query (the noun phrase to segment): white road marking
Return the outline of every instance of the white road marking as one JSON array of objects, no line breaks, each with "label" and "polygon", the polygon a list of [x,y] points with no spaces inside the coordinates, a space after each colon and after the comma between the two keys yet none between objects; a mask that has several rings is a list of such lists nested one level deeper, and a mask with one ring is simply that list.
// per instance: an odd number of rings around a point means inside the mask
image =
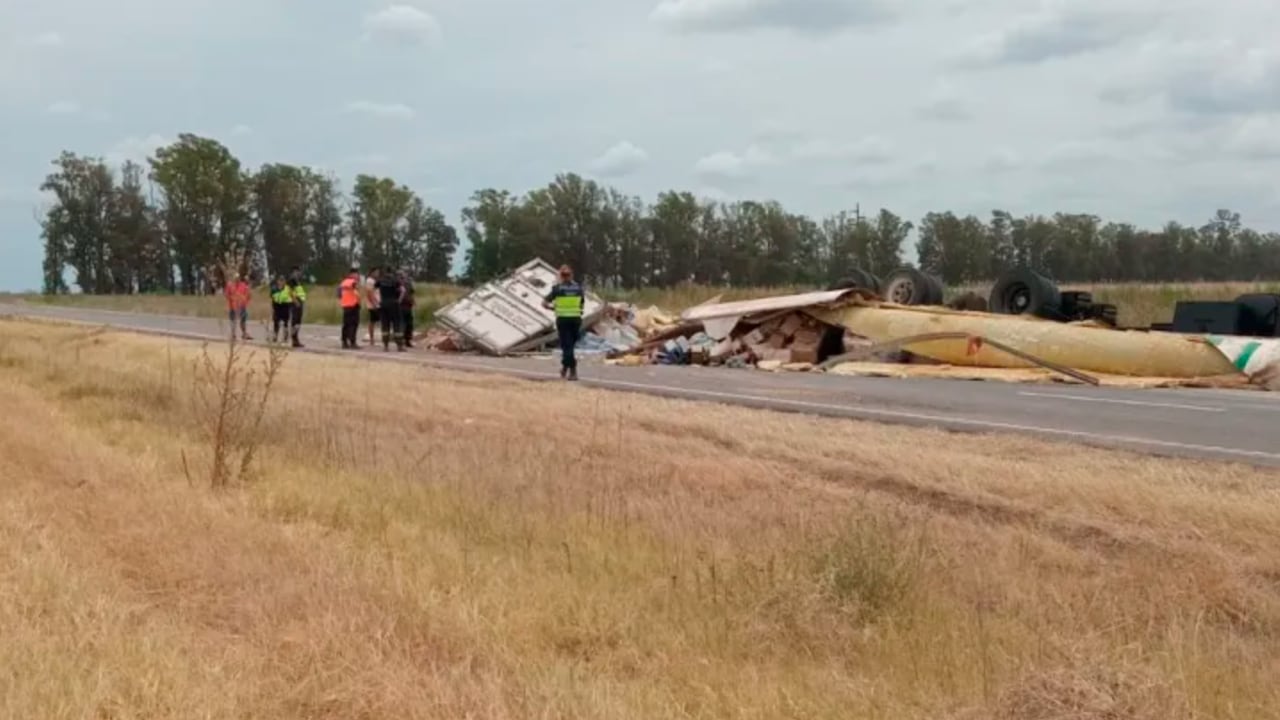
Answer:
[{"label": "white road marking", "polygon": [[1019,395],[1029,397],[1037,397],[1073,401],[1106,403],[1137,406],[1156,407],[1215,413],[1226,412],[1225,408],[1218,407],[1170,403],[1142,401],[1112,398],[1105,398],[1052,393],[1044,393],[1025,391],[1019,391]]},{"label": "white road marking", "polygon": [[[1280,461],[1280,453],[1139,437],[1114,435],[1014,423],[1006,423],[959,416],[933,414],[831,404],[710,390],[584,377],[581,382],[586,385],[611,389],[633,390],[651,393],[658,391],[691,397],[701,397],[716,400],[759,403],[776,408],[785,407],[823,411],[854,418],[890,418],[985,430],[1019,432],[1078,439],[1105,445],[1132,445]],[[558,373],[497,366],[482,362],[466,363],[419,356],[389,355],[385,359],[470,372],[479,370],[544,380],[558,380]],[[198,340],[221,340],[223,336],[144,327],[114,326],[119,329]],[[304,351],[343,358],[343,352],[335,349],[308,349]],[[71,319],[66,322],[98,326],[102,324]],[[363,353],[353,355],[347,350],[346,357],[380,357]]]}]

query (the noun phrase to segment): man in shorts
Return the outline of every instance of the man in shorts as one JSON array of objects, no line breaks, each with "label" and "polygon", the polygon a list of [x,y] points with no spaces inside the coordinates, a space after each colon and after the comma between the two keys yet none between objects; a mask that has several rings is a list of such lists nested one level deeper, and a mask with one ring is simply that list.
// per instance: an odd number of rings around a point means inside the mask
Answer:
[{"label": "man in shorts", "polygon": [[248,308],[251,297],[251,291],[248,284],[238,272],[228,282],[225,288],[225,293],[228,305],[228,315],[231,326],[231,338],[235,340],[237,328],[239,329],[241,339],[247,341],[252,339],[247,330]]}]

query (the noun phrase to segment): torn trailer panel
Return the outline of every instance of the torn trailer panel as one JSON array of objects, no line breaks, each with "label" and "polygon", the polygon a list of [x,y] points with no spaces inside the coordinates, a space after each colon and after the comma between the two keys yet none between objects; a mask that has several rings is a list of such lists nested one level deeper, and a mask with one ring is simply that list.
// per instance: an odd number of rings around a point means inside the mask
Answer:
[{"label": "torn trailer panel", "polygon": [[[469,345],[489,354],[503,355],[540,349],[556,340],[555,313],[542,306],[543,300],[558,280],[557,269],[539,258],[525,264],[503,277],[485,284],[462,298],[439,310],[435,316],[437,322],[460,335]],[[605,304],[595,294],[587,293],[584,311],[584,328],[593,325],[605,311]]]},{"label": "torn trailer panel", "polygon": [[750,316],[765,313],[781,313],[791,310],[798,310],[818,306],[825,306],[858,294],[857,290],[847,289],[845,290],[822,291],[724,303],[704,304],[690,308],[681,313],[681,319],[685,321],[702,321],[737,316]]}]

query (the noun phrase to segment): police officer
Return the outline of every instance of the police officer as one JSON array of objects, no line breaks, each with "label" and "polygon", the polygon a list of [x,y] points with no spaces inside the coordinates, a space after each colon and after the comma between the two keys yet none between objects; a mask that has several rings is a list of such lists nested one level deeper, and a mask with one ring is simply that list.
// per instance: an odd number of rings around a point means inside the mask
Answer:
[{"label": "police officer", "polygon": [[293,302],[292,293],[283,275],[276,275],[270,286],[270,294],[272,307],[273,325],[272,342],[279,342],[281,338],[281,329],[284,328],[287,337]]},{"label": "police officer", "polygon": [[297,348],[304,347],[298,338],[307,296],[306,290],[302,280],[302,274],[300,268],[294,267],[290,274],[288,285],[292,301],[290,316],[290,324],[292,347]]},{"label": "police officer", "polygon": [[544,299],[543,306],[555,311],[556,325],[562,357],[561,377],[573,381],[577,381],[577,365],[574,349],[581,333],[585,302],[585,293],[583,287],[573,279],[572,269],[566,264],[559,269],[559,281]]}]

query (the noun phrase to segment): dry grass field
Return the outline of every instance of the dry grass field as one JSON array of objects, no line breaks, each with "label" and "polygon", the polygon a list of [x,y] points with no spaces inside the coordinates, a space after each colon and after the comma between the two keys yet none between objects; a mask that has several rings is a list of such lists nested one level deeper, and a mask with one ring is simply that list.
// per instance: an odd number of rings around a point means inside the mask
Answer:
[{"label": "dry grass field", "polygon": [[[1063,284],[1062,289],[1090,290],[1097,301],[1115,304],[1119,307],[1119,322],[1125,326],[1142,326],[1171,320],[1174,304],[1179,300],[1230,300],[1246,292],[1280,293],[1280,283],[1189,283],[1185,284]],[[220,296],[202,297],[158,295],[136,296],[96,296],[70,295],[49,297],[34,295],[23,296],[26,301],[134,312],[155,313],[182,316],[225,317],[225,302]],[[632,302],[642,306],[655,305],[671,311],[678,311],[720,295],[727,301],[811,291],[812,287],[739,288],[728,289],[687,285],[674,288],[603,292],[605,299]],[[466,289],[450,285],[420,285],[418,289],[419,305],[416,312],[418,327],[425,327],[436,310],[463,295]],[[310,289],[306,323],[339,324],[341,317],[334,288],[322,286]],[[253,311],[260,317],[267,317],[270,311],[264,290],[255,294]],[[947,297],[971,290],[986,298],[990,288],[988,283],[953,289]]]},{"label": "dry grass field", "polygon": [[[223,437],[261,441],[246,479],[222,490],[210,487],[209,398],[217,399],[224,345],[202,371],[198,344],[64,326],[0,320],[0,458],[0,718],[61,718],[876,718],[886,720],[1172,720],[1280,718],[1280,474],[1245,467],[1159,459],[1004,436],[976,436],[780,414],[426,369],[401,363],[295,354],[284,360],[257,432],[240,436],[256,405],[230,405]],[[246,385],[259,387],[264,350],[239,365],[260,370]]]}]

